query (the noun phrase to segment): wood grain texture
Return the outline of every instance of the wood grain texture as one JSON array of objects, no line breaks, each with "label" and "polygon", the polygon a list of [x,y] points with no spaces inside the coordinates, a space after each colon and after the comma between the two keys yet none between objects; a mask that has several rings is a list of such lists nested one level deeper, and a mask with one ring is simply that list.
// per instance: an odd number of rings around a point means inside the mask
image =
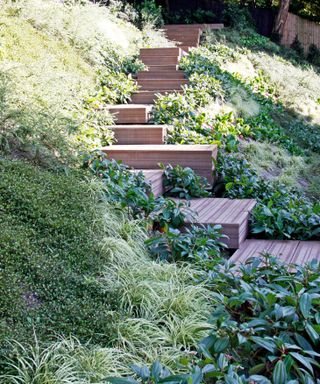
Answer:
[{"label": "wood grain texture", "polygon": [[197,216],[195,224],[210,225],[216,225],[218,224],[222,226],[222,233],[228,236],[228,239],[222,239],[222,241],[226,243],[229,248],[235,249],[239,248],[247,236],[249,228],[249,220],[250,214],[256,203],[256,201],[252,199],[239,199],[217,198],[199,198],[197,199],[192,199],[189,201],[191,209],[197,213]]},{"label": "wood grain texture", "polygon": [[146,124],[149,120],[151,109],[151,105],[139,104],[132,105],[130,104],[124,104],[122,105],[116,105],[108,106],[108,110],[113,117],[116,124]]},{"label": "wood grain texture", "polygon": [[164,144],[167,127],[163,125],[131,125],[115,125],[110,127],[113,131],[118,144],[120,145],[153,144]]},{"label": "wood grain texture", "polygon": [[320,260],[320,241],[309,241],[271,240],[261,240],[251,239],[245,241],[239,250],[234,253],[230,260],[236,263],[244,263],[249,259],[253,257],[258,257],[264,254],[270,254],[279,258],[283,262],[290,264],[291,263],[301,265],[314,259]]},{"label": "wood grain texture", "polygon": [[184,167],[190,167],[198,174],[205,177],[212,183],[213,181],[213,176],[214,164],[213,159],[216,159],[217,153],[217,145],[133,145],[114,145],[102,148],[102,151],[108,154],[108,156],[117,160],[121,160],[126,164],[137,169],[157,169],[159,163],[170,164],[174,166],[179,164]]}]

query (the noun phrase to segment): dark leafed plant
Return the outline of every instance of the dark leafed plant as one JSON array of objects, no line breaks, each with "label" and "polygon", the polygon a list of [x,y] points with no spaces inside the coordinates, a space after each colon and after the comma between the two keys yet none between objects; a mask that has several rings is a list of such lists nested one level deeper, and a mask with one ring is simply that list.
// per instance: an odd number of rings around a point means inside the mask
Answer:
[{"label": "dark leafed plant", "polygon": [[226,378],[231,369],[236,371],[239,378],[231,383],[272,383],[276,384],[295,383],[317,383],[320,373],[320,356],[319,352],[320,328],[320,288],[319,281],[320,263],[315,261],[303,267],[282,265],[276,258],[266,256],[249,260],[243,267],[235,266],[231,267],[227,264],[209,273],[209,281],[215,297],[215,306],[211,320],[214,329],[200,344],[199,350],[202,355],[200,365],[216,384]]},{"label": "dark leafed plant", "polygon": [[174,167],[170,165],[166,166],[162,164],[159,164],[164,171],[164,186],[168,191],[167,195],[182,198],[188,199],[194,197],[206,197],[211,194],[207,191],[210,187],[208,180],[203,177],[198,176],[191,168],[187,167],[185,168],[178,165]]},{"label": "dark leafed plant", "polygon": [[155,201],[153,209],[148,218],[151,219],[154,225],[155,230],[160,230],[163,232],[167,232],[169,228],[179,228],[185,225],[187,218],[189,222],[194,220],[196,214],[190,208],[186,202],[173,200],[168,198],[159,197]]},{"label": "dark leafed plant", "polygon": [[221,241],[225,236],[221,232],[221,225],[209,226],[199,226],[193,225],[182,232],[177,229],[169,229],[166,233],[151,238],[146,241],[146,245],[147,245],[151,254],[162,260],[175,261],[183,260],[203,263],[206,262],[209,266],[209,263],[220,261],[221,251],[227,246]]},{"label": "dark leafed plant", "polygon": [[123,208],[128,208],[130,212],[134,217],[139,216],[144,216],[153,210],[154,198],[152,194],[150,185],[147,183],[143,174],[130,171],[129,167],[112,159],[108,159],[104,152],[96,151],[91,154],[86,156],[84,160],[84,166],[89,168],[93,173],[103,181],[104,187],[104,196],[108,201],[120,203]]},{"label": "dark leafed plant", "polygon": [[174,375],[169,369],[162,365],[159,361],[155,361],[150,368],[146,366],[131,365],[131,369],[134,374],[135,378],[131,377],[122,378],[120,377],[107,377],[104,382],[114,384],[136,384],[140,383],[147,384],[158,384],[162,383],[183,384],[200,384],[202,377],[201,370],[198,368],[196,368],[193,374],[186,374]]},{"label": "dark leafed plant", "polygon": [[253,212],[252,227],[252,232],[256,234],[263,234],[269,237],[284,239],[301,239],[318,238],[320,234],[320,207],[319,203],[312,202],[307,196],[290,189],[284,185],[275,185],[261,178],[248,162],[237,155],[229,155],[225,153],[219,159],[218,166],[218,170],[223,180],[225,187],[225,196],[233,198],[252,198],[257,199],[258,203]]}]

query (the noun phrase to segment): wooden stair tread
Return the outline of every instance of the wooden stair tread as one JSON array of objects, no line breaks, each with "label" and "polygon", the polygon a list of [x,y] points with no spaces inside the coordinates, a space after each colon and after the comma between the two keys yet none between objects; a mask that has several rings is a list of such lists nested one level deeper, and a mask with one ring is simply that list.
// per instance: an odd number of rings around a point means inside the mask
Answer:
[{"label": "wooden stair tread", "polygon": [[182,52],[182,50],[178,47],[171,47],[169,48],[144,48],[140,49],[140,57],[153,56],[173,56],[177,57],[181,56]]},{"label": "wooden stair tread", "polygon": [[113,117],[117,125],[118,124],[146,124],[149,120],[150,113],[152,108],[152,106],[145,104],[121,104],[119,105],[112,105],[107,107],[110,113]]},{"label": "wooden stair tread", "polygon": [[133,145],[156,144],[164,144],[167,127],[163,125],[118,125],[110,126],[114,133],[117,141],[117,145]]},{"label": "wooden stair tread", "polygon": [[121,160],[126,164],[134,168],[154,169],[158,168],[159,163],[170,164],[173,166],[180,165],[183,167],[190,167],[199,175],[207,178],[210,183],[213,181],[214,160],[217,156],[217,145],[113,145],[100,149],[110,157],[116,160]]},{"label": "wooden stair tread", "polygon": [[145,57],[140,57],[141,61],[146,65],[178,65],[178,64],[180,60],[180,56],[153,56],[147,57],[143,56]]},{"label": "wooden stair tread", "polygon": [[141,90],[174,90],[178,89],[179,91],[183,85],[187,85],[190,81],[187,79],[138,79],[137,83]]},{"label": "wooden stair tread", "polygon": [[[166,90],[141,90],[132,94],[131,101],[131,103],[142,102],[152,104],[154,104],[158,94],[163,95],[168,93],[173,92],[173,90],[169,90],[165,89]],[[181,89],[177,90],[174,90],[175,93],[181,93],[184,91]]]},{"label": "wooden stair tread", "polygon": [[154,80],[167,79],[165,80],[172,79],[178,80],[181,79],[185,79],[185,75],[183,71],[179,70],[177,71],[142,71],[137,74],[137,79],[140,80],[145,79]]},{"label": "wooden stair tread", "polygon": [[224,28],[224,24],[222,23],[200,23],[202,24],[196,23],[198,24],[166,24],[164,27],[165,30],[171,30],[182,29],[186,30],[191,29],[198,29],[196,28],[205,29],[220,29]]},{"label": "wooden stair tread", "polygon": [[301,265],[314,259],[320,260],[320,241],[306,241],[284,240],[263,240],[252,239],[244,241],[240,249],[236,251],[230,259],[230,261],[238,264],[244,263],[249,259],[253,257],[258,257],[265,253],[271,254],[279,258],[282,262],[295,264],[299,264]]},{"label": "wooden stair tread", "polygon": [[188,145],[190,144],[182,145],[169,144],[167,145],[138,145],[133,148],[130,146],[125,145],[117,146],[112,145],[110,146],[104,147],[104,149],[108,149],[108,151],[137,151],[146,152],[150,151],[165,152],[197,152],[212,151],[218,147],[216,145],[204,144],[198,144]]},{"label": "wooden stair tread", "polygon": [[144,108],[150,109],[150,106],[145,104],[137,104],[133,105],[129,104],[118,104],[114,105],[109,105],[107,106],[108,110],[113,110],[117,109],[125,110],[130,109],[128,110],[136,109],[136,110]]},{"label": "wooden stair tread", "polygon": [[178,70],[179,66],[178,64],[160,65],[162,64],[151,64],[147,66],[149,72],[160,71],[174,71]]},{"label": "wooden stair tread", "polygon": [[[228,247],[234,249],[239,248],[242,243],[246,238],[249,231],[249,216],[256,203],[256,201],[252,199],[239,199],[217,198],[196,198],[188,200],[191,209],[197,213],[196,221],[192,224],[215,225],[222,225],[222,233],[228,236],[228,239],[222,239],[223,242],[227,244]],[[175,200],[181,201],[179,198]],[[187,222],[191,222],[187,218]]]}]

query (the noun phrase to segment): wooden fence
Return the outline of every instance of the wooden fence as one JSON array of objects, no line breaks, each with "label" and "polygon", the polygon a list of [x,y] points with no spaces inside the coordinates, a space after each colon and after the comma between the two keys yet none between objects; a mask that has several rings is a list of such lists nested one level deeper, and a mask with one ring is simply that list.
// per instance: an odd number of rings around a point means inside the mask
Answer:
[{"label": "wooden fence", "polygon": [[320,24],[307,20],[293,14],[289,13],[287,21],[285,25],[284,32],[281,43],[286,46],[290,46],[294,40],[296,36],[301,43],[305,51],[308,52],[310,44],[315,44],[320,49]]}]

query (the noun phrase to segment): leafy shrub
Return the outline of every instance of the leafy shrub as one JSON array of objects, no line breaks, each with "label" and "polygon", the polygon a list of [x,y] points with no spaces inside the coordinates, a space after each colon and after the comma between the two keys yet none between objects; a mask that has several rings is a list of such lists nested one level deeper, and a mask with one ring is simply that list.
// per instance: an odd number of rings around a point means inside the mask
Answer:
[{"label": "leafy shrub", "polygon": [[136,5],[136,9],[137,9],[139,13],[139,18],[138,25],[141,29],[147,25],[152,26],[158,28],[162,27],[164,23],[162,15],[162,11],[161,7],[156,4],[155,0],[142,0],[144,1],[140,4]]},{"label": "leafy shrub", "polygon": [[317,238],[320,234],[320,205],[311,201],[300,192],[288,189],[285,185],[275,185],[259,177],[256,172],[248,162],[238,156],[224,154],[219,158],[218,169],[225,184],[225,195],[234,198],[252,198],[257,199],[258,203],[253,212],[253,217],[252,230],[254,234],[263,233],[272,238],[293,238],[300,239]]},{"label": "leafy shrub", "polygon": [[311,44],[309,47],[307,58],[308,61],[314,65],[320,66],[320,50],[315,44]]},{"label": "leafy shrub", "polygon": [[104,187],[104,197],[110,202],[119,203],[122,208],[128,208],[128,213],[135,217],[144,216],[152,211],[154,201],[154,197],[151,193],[151,186],[146,182],[143,174],[130,171],[129,167],[112,159],[108,159],[106,155],[99,151],[94,151],[94,152],[84,157],[84,167],[89,169],[98,177],[102,180]]},{"label": "leafy shrub", "polygon": [[[210,284],[215,293],[215,307],[211,320],[214,327],[210,335],[201,342],[199,350],[204,356],[200,367],[207,367],[209,376],[214,373],[215,380],[226,379],[231,366],[237,372],[239,379],[241,375],[250,381],[269,383],[268,379],[275,383],[286,383],[292,380],[303,383],[309,382],[314,383],[319,374],[319,353],[317,352],[320,330],[319,303],[320,293],[318,284],[319,262],[315,262],[305,266],[294,266],[294,272],[286,265],[282,265],[276,258],[262,257],[249,261],[246,265],[239,267],[231,267],[227,266],[210,273]],[[232,382],[241,382],[236,380]]]},{"label": "leafy shrub", "polygon": [[[276,258],[266,255],[261,257],[252,259],[240,267],[224,263],[218,264],[213,270],[209,271],[206,282],[212,288],[214,308],[210,320],[212,327],[209,334],[199,344],[197,357],[182,360],[185,370],[183,375],[173,375],[156,361],[150,370],[146,367],[133,367],[138,382],[131,378],[121,379],[126,384],[141,382],[162,383],[162,382],[199,384],[203,382],[244,384],[257,383],[265,384],[296,383],[318,383],[320,355],[318,349],[320,330],[319,304],[320,300],[319,275],[320,269],[319,260],[304,266],[290,266],[281,264]],[[118,379],[106,379],[112,383],[117,384],[123,383]]]},{"label": "leafy shrub", "polygon": [[215,17],[214,13],[208,10],[205,10],[201,8],[194,9],[196,10],[188,9],[180,9],[174,12],[165,13],[164,17],[167,24],[183,24],[204,23],[210,23],[214,22]]},{"label": "leafy shrub", "polygon": [[252,18],[248,9],[244,7],[240,7],[238,4],[232,3],[227,4],[225,9],[223,13],[223,20],[226,25],[240,29],[251,28],[254,26],[254,22]]},{"label": "leafy shrub", "polygon": [[206,179],[195,174],[195,173],[192,169],[188,167],[184,168],[179,165],[173,167],[170,165],[165,166],[161,163],[161,167],[164,171],[164,185],[165,189],[168,189],[167,195],[176,197],[189,199],[193,197],[206,197],[210,195],[207,190],[211,187]]},{"label": "leafy shrub", "polygon": [[296,35],[294,40],[293,41],[290,46],[290,48],[296,52],[298,56],[303,57],[304,55],[304,50],[302,45],[300,41],[299,40],[298,35]]},{"label": "leafy shrub", "polygon": [[195,218],[195,213],[189,208],[188,204],[182,201],[178,201],[167,198],[160,197],[155,200],[155,203],[153,209],[149,216],[153,223],[153,230],[160,230],[163,232],[167,232],[171,228],[180,228],[185,224],[186,220],[191,221]]},{"label": "leafy shrub", "polygon": [[212,226],[200,226],[192,225],[183,232],[177,229],[170,229],[164,234],[152,237],[145,242],[151,253],[161,260],[174,261],[191,261],[204,264],[208,267],[218,262],[221,255],[221,250],[227,246],[220,241],[225,237],[221,232],[222,227],[218,225]]}]

